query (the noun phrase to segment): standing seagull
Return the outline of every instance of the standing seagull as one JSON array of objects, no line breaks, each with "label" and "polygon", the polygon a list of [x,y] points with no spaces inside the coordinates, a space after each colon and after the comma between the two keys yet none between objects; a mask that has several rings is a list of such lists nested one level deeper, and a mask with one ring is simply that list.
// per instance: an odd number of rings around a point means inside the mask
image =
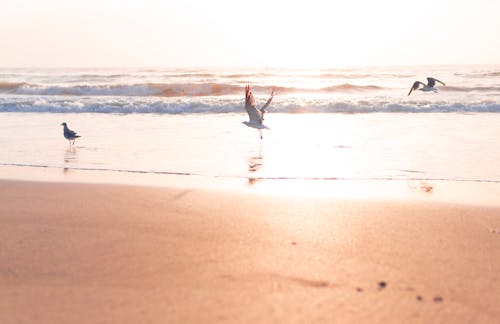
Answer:
[{"label": "standing seagull", "polygon": [[76,135],[78,134],[74,131],[69,129],[67,126],[66,122],[63,122],[61,125],[64,127],[63,134],[66,139],[70,142],[70,145],[75,143],[75,139],[80,137],[82,136]]},{"label": "standing seagull", "polygon": [[[434,88],[436,82],[440,83],[444,86],[446,86],[443,82],[431,77],[427,77],[427,85],[419,81],[415,81],[413,85],[408,94],[408,96],[410,95],[412,91],[416,90],[420,90],[426,92],[430,91],[437,92],[437,88]],[[422,88],[418,87],[422,86]]]},{"label": "standing seagull", "polygon": [[268,111],[264,110],[269,106],[272,101],[274,93],[274,89],[272,90],[270,98],[267,101],[260,109],[258,109],[253,94],[250,89],[249,84],[245,88],[245,109],[249,116],[249,122],[245,121],[243,122],[246,126],[258,129],[260,134],[260,138],[262,139],[262,129],[266,129],[269,128],[264,125],[263,126],[264,114]]}]

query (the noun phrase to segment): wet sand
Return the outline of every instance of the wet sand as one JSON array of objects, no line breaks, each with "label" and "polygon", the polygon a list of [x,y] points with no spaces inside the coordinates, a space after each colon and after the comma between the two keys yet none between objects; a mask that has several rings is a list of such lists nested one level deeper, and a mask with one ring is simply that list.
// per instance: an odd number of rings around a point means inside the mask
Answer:
[{"label": "wet sand", "polygon": [[491,323],[499,320],[498,298],[500,291],[500,207],[418,201],[280,197],[237,191],[111,185],[39,183],[0,180],[0,323],[274,323],[278,322],[295,323]]}]

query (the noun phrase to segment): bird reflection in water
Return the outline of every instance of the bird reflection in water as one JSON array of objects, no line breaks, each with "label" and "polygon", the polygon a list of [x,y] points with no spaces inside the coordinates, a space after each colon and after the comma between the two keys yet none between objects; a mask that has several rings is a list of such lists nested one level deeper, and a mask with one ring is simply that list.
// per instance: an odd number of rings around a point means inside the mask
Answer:
[{"label": "bird reflection in water", "polygon": [[[64,155],[64,161],[65,165],[68,165],[70,163],[74,163],[78,161],[78,156],[77,151],[75,146],[71,145],[65,150]],[[72,168],[68,168],[67,166],[63,168],[63,174],[67,174],[67,172]]]},{"label": "bird reflection in water", "polygon": [[248,178],[248,185],[253,185],[262,180],[258,175],[259,170],[263,169],[264,161],[262,154],[262,144],[260,144],[258,152],[250,152],[248,159],[248,169],[249,173]]},{"label": "bird reflection in water", "polygon": [[67,148],[64,153],[64,162],[67,163],[76,162],[78,157],[76,148],[73,146],[71,146]]}]

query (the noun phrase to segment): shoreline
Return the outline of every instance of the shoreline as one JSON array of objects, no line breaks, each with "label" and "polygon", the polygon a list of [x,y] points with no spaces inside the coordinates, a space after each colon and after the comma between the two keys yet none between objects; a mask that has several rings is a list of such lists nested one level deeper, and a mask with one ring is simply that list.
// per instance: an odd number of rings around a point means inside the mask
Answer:
[{"label": "shoreline", "polygon": [[70,184],[117,185],[163,188],[177,188],[211,190],[226,192],[236,191],[242,194],[260,194],[274,196],[318,198],[327,198],[349,200],[401,201],[438,202],[482,206],[500,206],[500,183],[494,181],[451,179],[369,179],[345,179],[259,178],[250,173],[246,176],[213,176],[200,174],[131,172],[116,170],[91,170],[72,168],[0,165],[0,181],[11,181]]},{"label": "shoreline", "polygon": [[161,322],[258,322],[262,323],[287,322],[419,322],[488,323],[498,318],[497,298],[500,290],[500,208],[427,201],[281,196],[237,191],[99,184],[31,182],[0,180],[0,286],[0,323],[49,322],[64,323],[97,322],[104,319],[112,323]]}]

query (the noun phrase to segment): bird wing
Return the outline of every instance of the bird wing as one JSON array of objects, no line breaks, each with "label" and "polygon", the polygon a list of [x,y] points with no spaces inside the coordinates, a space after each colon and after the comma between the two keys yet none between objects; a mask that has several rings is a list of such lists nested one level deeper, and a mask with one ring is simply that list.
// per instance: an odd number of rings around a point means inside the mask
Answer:
[{"label": "bird wing", "polygon": [[261,112],[262,120],[264,120],[264,114],[267,112],[266,109],[271,103],[274,95],[274,89],[273,89],[270,97],[265,104],[261,107],[260,112]]},{"label": "bird wing", "polygon": [[408,97],[411,93],[411,92],[419,88],[419,85],[426,86],[421,82],[419,81],[415,81],[408,94]]},{"label": "bird wing", "polygon": [[72,136],[77,136],[77,133],[75,131],[68,129],[68,134]]},{"label": "bird wing", "polygon": [[79,137],[76,132],[66,127],[65,126],[64,133],[65,136],[70,138]]},{"label": "bird wing", "polygon": [[250,123],[257,123],[261,124],[262,122],[262,112],[257,109],[255,99],[252,92],[251,93],[250,87],[248,84],[245,88],[245,109],[247,112],[249,116]]},{"label": "bird wing", "polygon": [[441,81],[431,77],[429,77],[427,78],[428,82],[428,86],[430,87],[434,87],[434,86],[436,82],[440,83],[444,86],[446,85]]}]

